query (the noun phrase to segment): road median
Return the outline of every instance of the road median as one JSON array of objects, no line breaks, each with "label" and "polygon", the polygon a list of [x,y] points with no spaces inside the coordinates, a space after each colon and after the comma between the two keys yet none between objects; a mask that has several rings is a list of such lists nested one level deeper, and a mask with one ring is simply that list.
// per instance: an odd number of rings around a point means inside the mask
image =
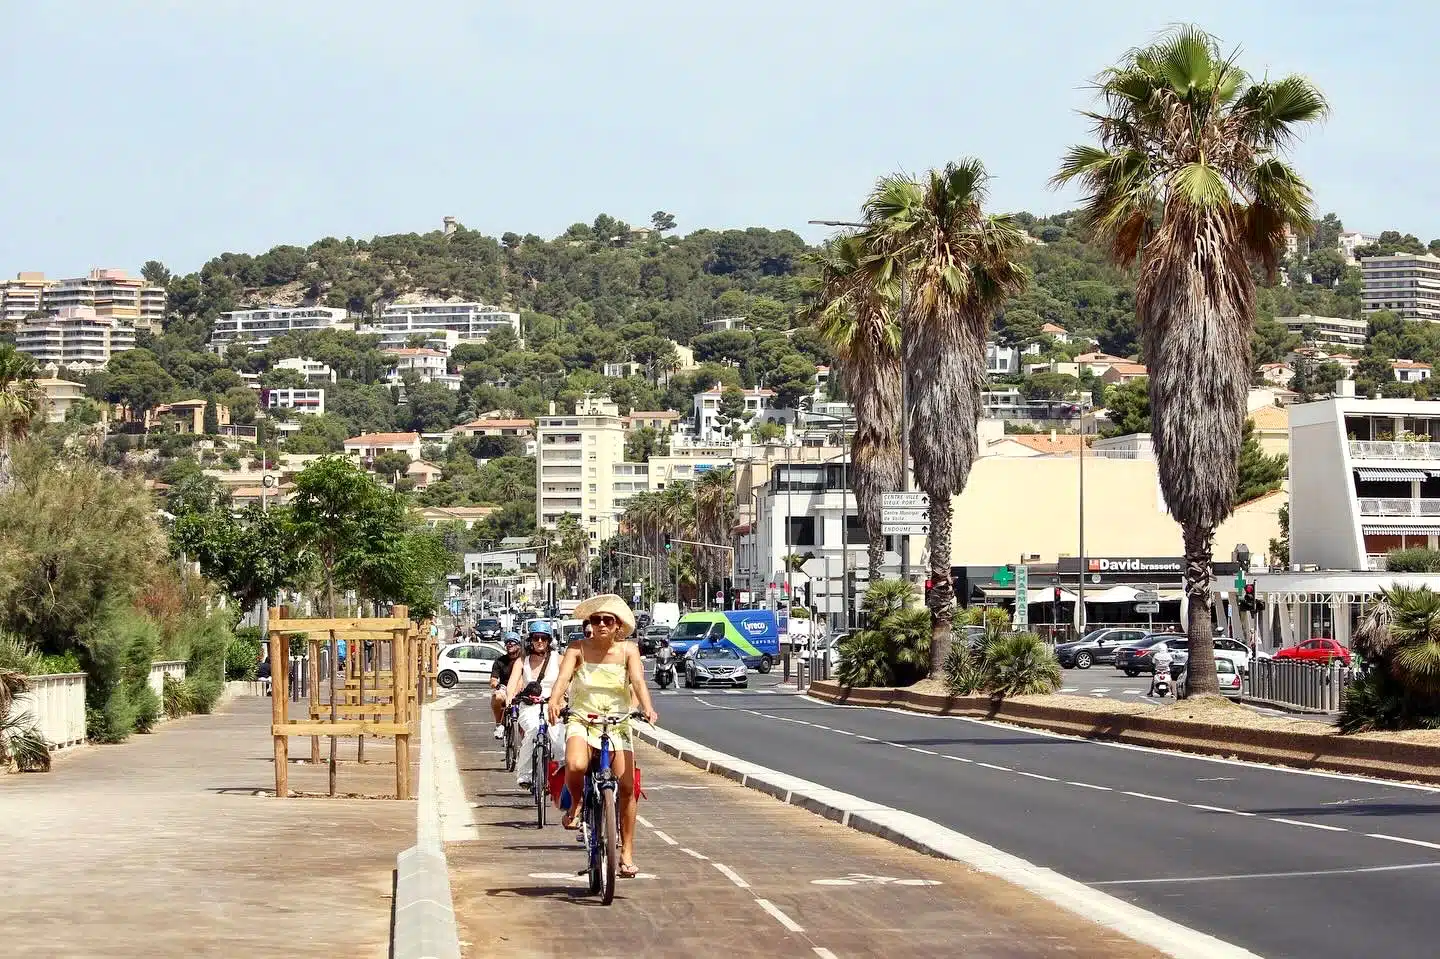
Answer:
[{"label": "road median", "polygon": [[833,682],[815,682],[809,688],[810,695],[822,701],[844,705],[899,708],[920,713],[983,719],[1093,739],[1312,770],[1320,770],[1378,778],[1440,784],[1440,745],[1394,739],[1247,726],[1096,709],[1087,701],[1084,706],[1056,704],[1051,697],[994,698],[986,696],[950,696],[892,688],[847,688]]}]

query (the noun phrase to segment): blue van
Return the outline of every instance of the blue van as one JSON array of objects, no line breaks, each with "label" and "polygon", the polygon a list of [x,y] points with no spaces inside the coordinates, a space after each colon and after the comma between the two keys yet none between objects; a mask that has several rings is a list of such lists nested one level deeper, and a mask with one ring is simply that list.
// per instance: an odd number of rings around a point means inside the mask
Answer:
[{"label": "blue van", "polygon": [[701,612],[684,614],[668,639],[672,648],[681,658],[700,642],[723,644],[735,650],[749,668],[753,668],[762,673],[769,673],[779,655],[779,628],[775,613],[769,610],[736,610],[730,611]]}]

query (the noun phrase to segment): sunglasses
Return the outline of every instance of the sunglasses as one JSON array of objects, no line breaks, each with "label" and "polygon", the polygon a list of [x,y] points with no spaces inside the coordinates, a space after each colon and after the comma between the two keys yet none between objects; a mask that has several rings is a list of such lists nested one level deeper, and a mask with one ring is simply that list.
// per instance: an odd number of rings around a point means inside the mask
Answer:
[{"label": "sunglasses", "polygon": [[606,614],[597,614],[590,617],[588,621],[592,626],[598,626],[613,627],[619,623],[618,617]]}]

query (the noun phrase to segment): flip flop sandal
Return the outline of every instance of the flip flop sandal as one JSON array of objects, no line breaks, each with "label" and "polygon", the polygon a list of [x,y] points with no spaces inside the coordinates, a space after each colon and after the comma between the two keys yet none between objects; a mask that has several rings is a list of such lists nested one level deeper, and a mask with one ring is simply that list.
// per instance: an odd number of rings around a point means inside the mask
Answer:
[{"label": "flip flop sandal", "polygon": [[621,863],[617,870],[617,877],[625,879],[632,879],[638,877],[638,869],[635,865]]}]

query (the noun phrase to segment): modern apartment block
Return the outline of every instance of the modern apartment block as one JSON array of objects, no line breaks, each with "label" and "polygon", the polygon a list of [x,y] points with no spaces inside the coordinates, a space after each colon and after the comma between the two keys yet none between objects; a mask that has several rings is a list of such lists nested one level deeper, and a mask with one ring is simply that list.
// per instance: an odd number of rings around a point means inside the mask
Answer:
[{"label": "modern apartment block", "polygon": [[1383,569],[1387,551],[1412,546],[1437,547],[1440,543],[1440,402],[1403,399],[1362,399],[1343,397],[1290,407],[1291,563],[1331,570]]},{"label": "modern apartment block", "polygon": [[1363,319],[1302,315],[1290,317],[1276,317],[1276,321],[1292,333],[1305,335],[1310,343],[1328,343],[1362,347],[1368,339],[1368,322]]},{"label": "modern apartment block", "polygon": [[382,332],[381,345],[387,347],[404,347],[411,336],[420,335],[431,336],[448,330],[457,334],[460,340],[480,340],[486,338],[497,329],[507,327],[520,334],[520,314],[479,303],[433,303],[391,304],[383,309],[377,323]]},{"label": "modern apartment block", "polygon": [[93,307],[79,306],[62,308],[57,314],[20,321],[16,327],[16,349],[33,357],[40,366],[69,367],[79,369],[102,369],[115,353],[135,348],[135,328],[126,321],[118,317],[98,315]]},{"label": "modern apartment block", "polygon": [[615,533],[616,521],[615,468],[624,461],[626,430],[617,405],[608,399],[588,398],[578,401],[575,415],[552,414],[540,417],[537,428],[537,525],[552,530],[566,513],[575,515],[593,542]]},{"label": "modern apartment block", "polygon": [[320,388],[269,388],[261,390],[261,404],[266,410],[283,409],[290,409],[302,414],[321,415],[325,414],[325,390]]},{"label": "modern apartment block", "polygon": [[224,313],[215,321],[209,341],[210,348],[221,354],[233,343],[242,342],[251,347],[264,347],[275,337],[287,333],[316,332],[327,329],[352,330],[354,325],[344,309],[313,306],[309,307],[266,307],[231,311]]},{"label": "modern apartment block", "polygon": [[308,383],[315,384],[335,383],[337,379],[337,375],[333,369],[323,362],[300,357],[278,360],[273,367],[277,369],[291,369],[301,374]]},{"label": "modern apartment block", "polygon": [[441,351],[425,348],[412,348],[400,347],[383,350],[383,354],[394,365],[387,377],[392,382],[401,382],[405,372],[414,373],[422,383],[438,382],[453,391],[459,391],[463,378],[458,375],[449,374],[447,369],[448,355]]},{"label": "modern apartment block", "polygon": [[86,276],[52,281],[39,272],[21,272],[15,279],[0,284],[0,314],[7,325],[12,325],[31,313],[42,312],[54,314],[69,308],[84,307],[93,309],[98,316],[119,318],[135,328],[159,331],[166,307],[166,290],[117,269],[92,269]]},{"label": "modern apartment block", "polygon": [[1420,255],[1403,253],[1388,256],[1368,257],[1361,260],[1363,282],[1362,309],[1365,313],[1389,310],[1408,320],[1440,321],[1440,257],[1428,254]]}]

